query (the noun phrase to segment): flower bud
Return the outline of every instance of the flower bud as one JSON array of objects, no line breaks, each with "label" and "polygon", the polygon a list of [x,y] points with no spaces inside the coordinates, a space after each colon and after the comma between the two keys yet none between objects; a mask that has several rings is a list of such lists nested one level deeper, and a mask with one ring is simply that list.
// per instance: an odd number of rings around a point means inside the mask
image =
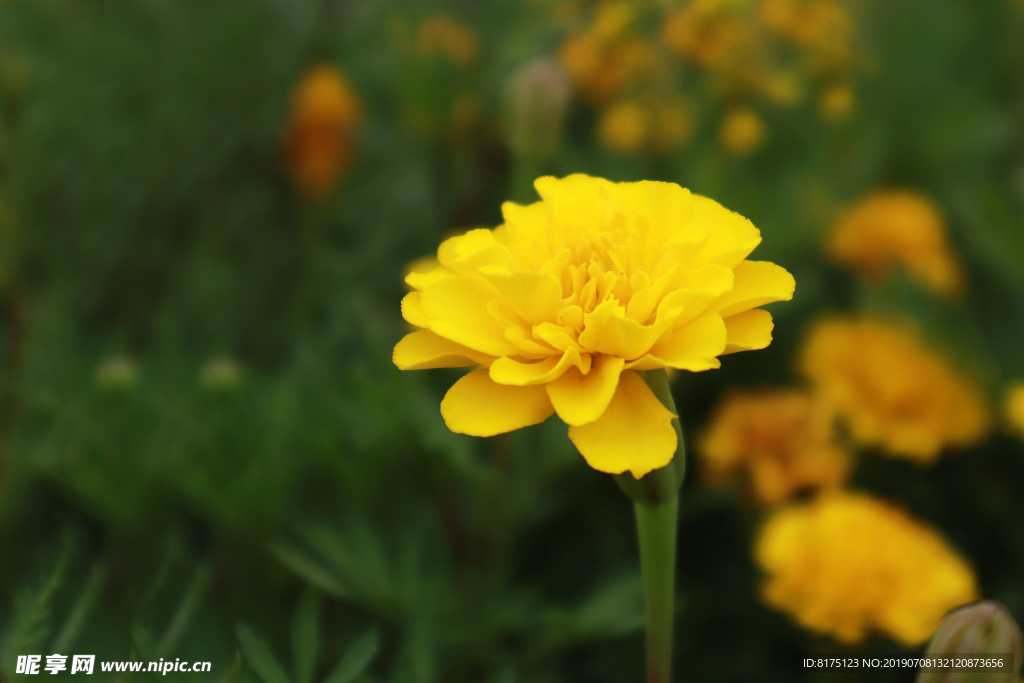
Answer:
[{"label": "flower bud", "polygon": [[516,157],[542,160],[548,158],[555,150],[560,142],[570,93],[569,82],[562,69],[547,59],[537,59],[520,67],[512,74],[505,88],[504,99],[504,125],[507,144]]},{"label": "flower bud", "polygon": [[924,656],[935,655],[985,655],[1008,654],[1012,656],[1012,671],[993,673],[990,669],[986,671],[923,671],[918,674],[917,683],[1015,683],[1024,657],[1024,638],[1018,625],[1003,605],[994,601],[981,601],[954,610],[947,615],[935,633]]}]

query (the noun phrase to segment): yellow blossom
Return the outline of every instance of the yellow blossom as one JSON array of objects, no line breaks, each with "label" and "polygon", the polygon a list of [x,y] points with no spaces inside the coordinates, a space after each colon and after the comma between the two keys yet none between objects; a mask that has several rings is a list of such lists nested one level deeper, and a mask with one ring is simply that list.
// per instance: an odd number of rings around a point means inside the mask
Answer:
[{"label": "yellow blossom", "polygon": [[1018,382],[1011,387],[1006,394],[1005,405],[1005,416],[1012,430],[1020,436],[1024,438],[1024,382]]},{"label": "yellow blossom", "polygon": [[320,65],[307,72],[293,93],[290,119],[285,134],[285,154],[288,167],[295,182],[302,191],[312,196],[326,195],[335,185],[338,178],[351,161],[353,154],[353,135],[360,117],[361,105],[345,77],[331,65]]},{"label": "yellow blossom", "polygon": [[962,268],[947,238],[945,222],[938,208],[928,197],[911,191],[895,190],[874,193],[864,198],[840,216],[826,242],[826,252],[837,263],[855,269],[867,277],[881,279],[896,265],[905,268],[913,278],[932,291],[947,296],[957,295],[963,288]]},{"label": "yellow blossom", "polygon": [[705,69],[716,71],[734,70],[760,58],[760,48],[750,22],[744,11],[748,3],[731,0],[694,0],[679,10],[666,16],[662,29],[662,38],[668,46]]},{"label": "yellow blossom", "polygon": [[719,134],[722,145],[731,153],[738,156],[746,155],[756,150],[762,145],[765,135],[765,127],[760,117],[750,107],[738,107],[729,112],[722,122]]},{"label": "yellow blossom", "polygon": [[419,55],[425,57],[442,54],[455,64],[464,68],[474,62],[479,52],[479,40],[474,30],[455,18],[447,15],[434,15],[425,19],[418,28],[416,39],[416,48]]},{"label": "yellow blossom", "polygon": [[644,145],[648,136],[650,125],[650,113],[636,102],[631,100],[624,100],[608,106],[602,113],[598,123],[598,136],[601,142],[610,149],[621,152],[634,152]]},{"label": "yellow blossom", "polygon": [[758,230],[746,219],[675,184],[654,182],[616,183],[580,174],[561,179],[545,177],[534,182],[542,200],[530,205],[503,204],[504,224],[493,230],[478,229],[445,241],[438,250],[439,267],[426,274],[410,274],[406,282],[415,289],[402,300],[403,317],[421,330],[405,337],[395,348],[394,361],[400,369],[483,366],[460,379],[443,399],[440,410],[451,431],[486,437],[542,422],[555,412],[569,427],[569,436],[591,467],[609,473],[631,472],[637,478],[670,462],[678,445],[672,417],[647,386],[641,372],[665,367],[697,372],[720,367],[719,355],[765,347],[771,342],[772,318],[758,306],[792,297],[794,278],[780,266],[745,259],[761,240]]},{"label": "yellow blossom", "polygon": [[635,9],[629,2],[605,2],[598,5],[593,21],[585,30],[571,34],[566,40],[559,52],[558,58],[561,65],[575,86],[593,103],[604,102],[618,95],[634,82],[659,70],[659,59],[653,46],[646,40],[635,35],[631,30]]},{"label": "yellow blossom", "polygon": [[727,396],[715,411],[710,425],[698,443],[698,452],[703,465],[702,474],[713,483],[743,473],[747,475],[753,496],[764,505],[776,504],[798,492],[810,489],[838,487],[844,483],[849,470],[849,455],[834,439],[832,414],[825,404],[810,393],[797,390],[738,392]]},{"label": "yellow blossom", "polygon": [[852,435],[861,444],[882,446],[891,454],[926,464],[933,462],[944,448],[968,446],[986,436],[990,421],[987,405],[978,389],[956,374],[945,359],[923,346],[911,332],[869,319],[835,319],[819,322],[810,332],[801,357],[802,370],[848,424]]},{"label": "yellow blossom", "polygon": [[938,532],[891,505],[862,494],[840,492],[823,495],[813,502],[782,509],[767,521],[755,545],[755,559],[768,576],[761,592],[766,603],[793,616],[805,628],[832,636],[844,643],[859,643],[872,631],[887,635],[907,647],[919,645],[930,637],[947,611],[977,598],[976,580],[968,562],[952,549]]},{"label": "yellow blossom", "polygon": [[847,117],[853,109],[855,99],[852,88],[848,84],[842,83],[828,87],[823,91],[819,99],[819,112],[822,118],[831,122],[839,121]]}]

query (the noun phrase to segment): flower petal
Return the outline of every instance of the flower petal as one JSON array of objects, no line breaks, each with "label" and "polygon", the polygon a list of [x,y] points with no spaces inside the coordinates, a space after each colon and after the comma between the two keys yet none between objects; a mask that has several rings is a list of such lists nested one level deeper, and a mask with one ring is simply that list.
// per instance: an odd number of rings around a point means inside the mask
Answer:
[{"label": "flower petal", "polygon": [[480,277],[458,277],[437,282],[421,293],[420,306],[428,321],[428,328],[441,336],[479,351],[494,356],[517,355],[518,349],[505,338],[504,329],[488,311],[487,303],[498,297],[497,291]]},{"label": "flower petal", "polygon": [[752,309],[729,317],[724,320],[727,332],[727,343],[724,354],[729,354],[741,351],[763,349],[771,343],[774,324],[770,313],[761,309]]},{"label": "flower petal", "polygon": [[554,412],[543,386],[516,387],[497,384],[490,379],[487,370],[476,370],[463,377],[450,388],[441,403],[440,409],[446,424],[451,431],[476,436],[492,436],[542,422]]},{"label": "flower petal", "polygon": [[572,367],[557,379],[546,385],[548,395],[559,417],[569,425],[583,425],[597,420],[604,412],[613,398],[625,361],[615,356],[601,355],[594,363],[589,373],[584,375],[578,368]]},{"label": "flower petal", "polygon": [[494,267],[483,267],[480,274],[496,288],[503,298],[518,315],[531,325],[555,321],[562,303],[562,286],[558,278],[553,275],[532,271],[511,271]]},{"label": "flower petal", "polygon": [[700,263],[710,263],[733,268],[751,253],[761,240],[760,233],[750,221],[736,213],[728,210],[713,200],[699,195],[694,195],[694,204],[693,215],[696,222],[706,221],[710,228],[709,235],[699,258]]},{"label": "flower petal", "polygon": [[441,264],[459,274],[473,274],[482,266],[500,266],[507,267],[512,264],[512,256],[507,247],[495,241],[493,233],[490,229],[478,228],[459,236],[451,237],[440,245],[438,252],[438,259]]},{"label": "flower petal", "polygon": [[470,367],[479,365],[488,366],[495,360],[493,356],[483,354],[444,338],[428,330],[421,330],[407,335],[395,346],[393,353],[393,361],[400,370],[411,370],[454,367]]},{"label": "flower petal", "polygon": [[410,292],[401,300],[401,310],[403,318],[412,325],[423,328],[427,327],[427,319],[420,305],[420,292]]},{"label": "flower petal", "polygon": [[792,275],[783,268],[770,262],[744,261],[735,267],[735,283],[731,291],[727,292],[716,301],[713,307],[725,318],[733,315],[771,302],[792,299],[795,287],[795,281]]},{"label": "flower petal", "polygon": [[646,353],[668,327],[670,320],[659,320],[654,325],[645,326],[635,320],[625,317],[625,309],[614,299],[610,299],[600,304],[584,316],[585,324],[584,330],[579,334],[578,341],[582,348],[592,353],[602,353],[628,359],[634,359]]},{"label": "flower petal", "polygon": [[706,312],[690,322],[667,334],[652,347],[648,355],[625,367],[636,369],[652,369],[656,367],[671,367],[682,370],[697,372],[720,367],[720,362],[717,358],[725,349],[727,341],[727,333],[725,325],[720,316],[713,312]]},{"label": "flower petal", "polygon": [[515,386],[528,386],[542,384],[558,379],[569,367],[580,364],[580,354],[578,349],[570,347],[560,357],[552,356],[533,363],[523,363],[508,357],[503,357],[496,360],[490,365],[490,378],[499,384]]},{"label": "flower petal", "polygon": [[650,471],[667,465],[675,454],[678,443],[677,435],[671,421],[675,416],[657,399],[644,381],[636,372],[626,371],[621,374],[616,392],[607,408],[598,420],[581,426],[570,426],[568,432],[570,438],[591,467],[603,472],[619,474],[628,470],[638,479]]}]

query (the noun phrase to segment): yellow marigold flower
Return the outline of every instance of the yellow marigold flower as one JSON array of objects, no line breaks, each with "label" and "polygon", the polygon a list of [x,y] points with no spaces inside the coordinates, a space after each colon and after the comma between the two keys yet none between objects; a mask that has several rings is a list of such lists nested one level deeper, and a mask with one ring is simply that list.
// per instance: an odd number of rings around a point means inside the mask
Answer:
[{"label": "yellow marigold flower", "polygon": [[607,147],[618,152],[634,152],[644,145],[647,139],[650,126],[650,113],[636,102],[631,100],[624,100],[608,106],[602,113],[598,123],[598,138]]},{"label": "yellow marigold flower", "polygon": [[720,140],[723,146],[731,153],[738,156],[746,155],[756,150],[762,145],[765,135],[765,126],[760,117],[750,107],[739,107],[729,112],[723,120],[719,133]]},{"label": "yellow marigold flower", "polygon": [[825,121],[836,122],[845,119],[853,109],[855,101],[854,93],[849,84],[843,83],[831,86],[822,93],[819,99],[819,113]]},{"label": "yellow marigold flower", "polygon": [[944,448],[966,446],[983,438],[989,429],[990,417],[986,403],[977,388],[958,376],[944,358],[924,347],[912,333],[874,320],[835,319],[820,322],[810,331],[801,359],[802,370],[848,424],[853,437],[863,445],[880,445],[893,454],[925,464],[933,462]]},{"label": "yellow marigold flower", "polygon": [[479,40],[474,30],[449,15],[434,15],[425,19],[418,28],[416,39],[416,48],[419,55],[425,57],[442,54],[455,64],[464,67],[473,63],[479,54]]},{"label": "yellow marigold flower", "polygon": [[354,147],[352,137],[360,117],[361,105],[345,77],[331,65],[320,65],[309,70],[299,83],[292,96],[291,114],[285,137],[285,154],[288,167],[295,182],[302,191],[313,196],[324,195],[330,191],[351,161]]},{"label": "yellow marigold flower", "polygon": [[826,252],[837,263],[855,269],[869,278],[881,279],[895,266],[902,266],[916,280],[933,292],[947,296],[957,295],[963,288],[962,268],[947,238],[945,222],[938,208],[928,197],[913,192],[897,190],[874,193],[864,198],[840,216],[826,242]]},{"label": "yellow marigold flower", "polygon": [[816,632],[828,634],[845,643],[861,642],[872,630],[882,633],[908,647],[921,644],[931,636],[948,610],[976,599],[978,593],[974,574],[968,562],[952,549],[938,532],[891,505],[862,494],[840,492],[820,496],[816,501],[783,509],[768,519],[755,544],[755,558],[768,576],[762,590],[763,599],[771,606],[792,615],[802,626]]},{"label": "yellow marigold flower", "polygon": [[1020,436],[1024,438],[1024,382],[1018,382],[1012,386],[1006,394],[1005,409],[1005,416],[1012,430]]},{"label": "yellow marigold flower", "polygon": [[838,487],[845,482],[850,465],[848,453],[834,440],[833,415],[825,404],[812,394],[797,390],[738,392],[727,396],[717,408],[709,426],[698,442],[698,453],[703,464],[702,473],[709,481],[716,483],[742,473],[747,475],[753,496],[758,502],[768,505],[776,504],[798,492],[810,489]]},{"label": "yellow marigold flower", "polygon": [[631,27],[635,13],[635,7],[627,2],[603,2],[598,7],[592,22],[585,30],[569,35],[558,54],[559,62],[575,86],[593,103],[604,102],[618,95],[639,79],[660,70],[660,61],[653,46],[646,40],[633,34]]},{"label": "yellow marigold flower", "polygon": [[579,174],[562,179],[543,177],[534,182],[542,200],[528,206],[503,204],[504,224],[493,230],[478,229],[445,241],[438,250],[439,267],[427,274],[410,274],[406,282],[416,290],[402,300],[403,317],[423,330],[408,335],[395,346],[394,361],[400,369],[484,366],[459,380],[443,399],[440,410],[451,431],[486,437],[542,422],[555,412],[569,425],[569,436],[591,467],[609,473],[631,472],[637,478],[670,462],[678,444],[670,412],[664,408],[638,373],[665,367],[697,372],[720,367],[719,355],[768,346],[773,326],[771,314],[756,307],[791,298],[795,282],[787,270],[770,263],[745,260],[760,241],[759,231],[746,219],[675,184],[654,182],[616,183]]},{"label": "yellow marigold flower", "polygon": [[745,3],[731,0],[695,0],[677,11],[666,16],[662,29],[662,38],[669,47],[704,68],[715,71],[729,70],[758,59],[760,55],[760,48],[750,21],[745,15]]}]

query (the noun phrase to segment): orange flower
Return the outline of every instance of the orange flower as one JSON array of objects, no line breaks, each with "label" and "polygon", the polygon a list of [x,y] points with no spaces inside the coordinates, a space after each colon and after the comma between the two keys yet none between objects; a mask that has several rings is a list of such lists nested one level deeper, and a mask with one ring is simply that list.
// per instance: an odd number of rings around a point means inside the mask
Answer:
[{"label": "orange flower", "polygon": [[798,492],[809,489],[837,487],[844,483],[849,469],[849,455],[834,439],[832,414],[825,404],[809,393],[797,390],[738,392],[726,397],[718,407],[707,430],[699,441],[698,450],[703,466],[702,473],[710,481],[716,483],[742,473],[746,473],[753,498],[766,505],[776,504]]},{"label": "orange flower", "polygon": [[288,168],[298,188],[309,196],[322,196],[328,194],[336,184],[339,177],[351,162],[354,153],[353,134],[360,118],[361,104],[345,77],[332,65],[320,65],[309,70],[298,84],[292,96],[292,110],[285,137],[285,154]]},{"label": "orange flower", "polygon": [[868,278],[881,279],[897,266],[905,268],[913,278],[930,290],[943,296],[956,296],[963,288],[962,267],[947,238],[945,221],[937,206],[927,196],[903,190],[874,193],[861,200],[839,218],[826,243],[826,252],[837,263],[857,270]]},{"label": "orange flower", "polygon": [[891,454],[925,464],[934,462],[944,448],[968,446],[981,440],[989,431],[991,419],[988,406],[978,388],[960,377],[943,357],[923,346],[915,335],[875,320],[837,319],[818,322],[809,335],[800,361],[803,372],[846,422],[854,439],[861,444],[882,446]]}]

